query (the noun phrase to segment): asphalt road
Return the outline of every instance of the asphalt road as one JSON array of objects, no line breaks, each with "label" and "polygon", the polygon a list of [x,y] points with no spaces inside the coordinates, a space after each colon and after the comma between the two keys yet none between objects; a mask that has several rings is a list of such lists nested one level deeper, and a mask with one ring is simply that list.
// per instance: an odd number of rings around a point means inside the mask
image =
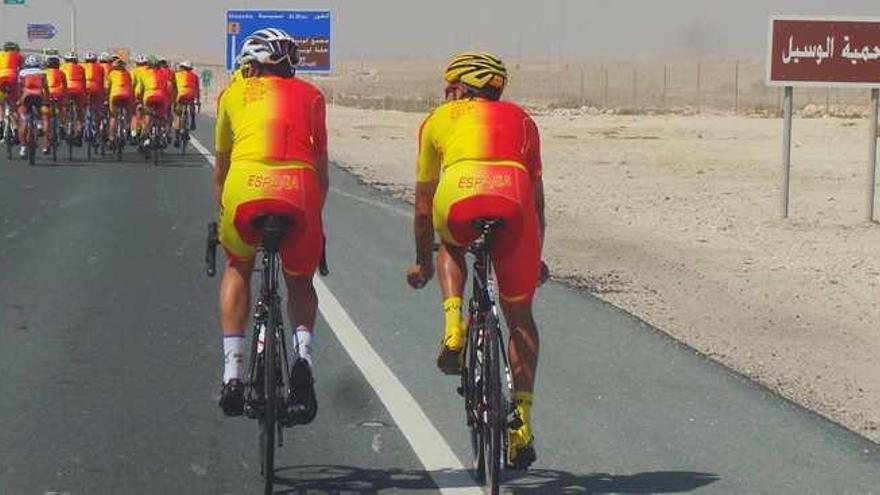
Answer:
[{"label": "asphalt road", "polygon": [[[203,277],[204,223],[212,216],[209,162],[195,152],[185,157],[169,154],[158,169],[131,153],[123,163],[101,160],[29,167],[20,161],[0,163],[0,494],[233,494],[258,492],[260,483],[254,423],[244,419],[226,419],[216,405],[222,361],[217,312],[217,281]],[[510,493],[880,493],[880,447],[782,399],[677,344],[631,316],[584,293],[551,283],[538,294],[537,311],[542,331],[542,356],[535,413],[539,460],[529,474],[508,476]],[[408,208],[373,191],[336,169],[326,214],[332,275],[323,281],[322,317],[319,324],[316,356],[320,415],[312,425],[289,430],[278,459],[283,479],[277,493],[473,493],[464,466],[469,465],[469,443],[453,379],[440,375],[432,366],[442,322],[436,288],[413,293],[405,285],[403,272],[412,255]],[[210,121],[202,120],[198,138],[210,148]]]}]

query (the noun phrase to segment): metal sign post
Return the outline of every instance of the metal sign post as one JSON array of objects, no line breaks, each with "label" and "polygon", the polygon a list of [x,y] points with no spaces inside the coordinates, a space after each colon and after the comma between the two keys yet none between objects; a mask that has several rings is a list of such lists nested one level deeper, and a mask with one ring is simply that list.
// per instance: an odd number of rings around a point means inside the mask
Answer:
[{"label": "metal sign post", "polygon": [[782,184],[781,188],[782,194],[782,208],[781,210],[782,218],[788,218],[789,214],[790,180],[791,156],[792,120],[793,106],[793,88],[787,85],[784,90],[783,111],[784,128],[783,135]]},{"label": "metal sign post", "polygon": [[875,185],[876,179],[877,143],[878,109],[878,104],[880,104],[880,89],[874,87],[871,91],[871,100],[869,130],[869,151],[868,174],[867,201],[866,216],[868,221],[872,222],[874,218]]}]

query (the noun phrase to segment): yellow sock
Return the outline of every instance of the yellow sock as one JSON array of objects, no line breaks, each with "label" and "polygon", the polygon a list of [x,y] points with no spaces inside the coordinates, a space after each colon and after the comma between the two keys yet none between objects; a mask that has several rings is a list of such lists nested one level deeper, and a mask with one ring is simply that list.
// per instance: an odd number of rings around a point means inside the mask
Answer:
[{"label": "yellow sock", "polygon": [[448,348],[461,348],[464,344],[464,334],[461,323],[461,314],[462,298],[458,296],[455,296],[444,299],[443,306],[445,325],[445,336],[444,341]]},{"label": "yellow sock", "polygon": [[531,408],[533,400],[533,392],[526,392],[518,391],[514,393],[514,399],[520,418],[526,427],[530,427],[530,422]]}]

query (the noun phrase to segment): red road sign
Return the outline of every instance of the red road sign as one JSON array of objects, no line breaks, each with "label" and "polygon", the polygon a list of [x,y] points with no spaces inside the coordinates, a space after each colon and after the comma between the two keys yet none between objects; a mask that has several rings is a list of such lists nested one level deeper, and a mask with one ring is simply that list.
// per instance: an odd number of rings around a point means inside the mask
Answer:
[{"label": "red road sign", "polygon": [[768,39],[767,84],[773,86],[880,87],[880,19],[788,16],[771,17]]}]

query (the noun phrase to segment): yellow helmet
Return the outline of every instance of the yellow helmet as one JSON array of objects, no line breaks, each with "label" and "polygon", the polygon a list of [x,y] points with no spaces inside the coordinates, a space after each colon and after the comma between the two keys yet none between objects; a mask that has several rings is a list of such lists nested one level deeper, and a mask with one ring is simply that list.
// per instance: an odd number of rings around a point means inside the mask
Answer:
[{"label": "yellow helmet", "polygon": [[447,83],[461,82],[476,89],[490,88],[502,91],[507,83],[507,71],[503,62],[493,55],[483,52],[467,52],[456,55],[451,60],[445,72],[444,78]]}]

